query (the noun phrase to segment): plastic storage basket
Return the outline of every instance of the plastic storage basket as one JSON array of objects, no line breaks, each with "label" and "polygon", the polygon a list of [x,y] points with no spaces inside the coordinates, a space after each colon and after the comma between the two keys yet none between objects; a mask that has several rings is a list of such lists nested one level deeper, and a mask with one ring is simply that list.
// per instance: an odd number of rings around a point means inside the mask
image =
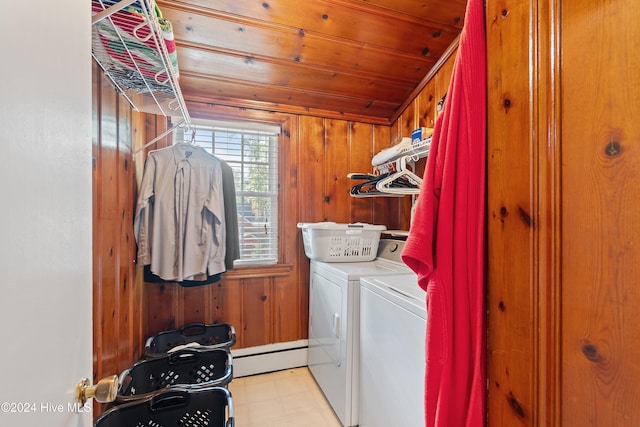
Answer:
[{"label": "plastic storage basket", "polygon": [[186,348],[162,357],[143,360],[136,363],[120,375],[119,386],[116,401],[121,402],[135,400],[149,396],[162,389],[177,385],[189,388],[220,386],[226,386],[233,378],[232,356],[228,349],[224,348],[211,349],[193,348]]},{"label": "plastic storage basket", "polygon": [[333,222],[322,222],[318,223],[299,223],[298,226],[302,231],[305,253],[309,259],[327,262],[351,262],[370,261],[376,258],[381,232],[387,228],[382,225],[374,225],[362,223],[346,224],[340,224]]},{"label": "plastic storage basket", "polygon": [[216,387],[197,389],[190,389],[178,387],[173,387],[161,391],[151,397],[117,406],[107,411],[95,421],[94,427],[138,427],[142,426],[165,427],[234,427],[233,402],[231,394],[226,388]]},{"label": "plastic storage basket", "polygon": [[163,356],[176,347],[197,344],[206,348],[229,348],[235,344],[236,340],[235,329],[230,325],[222,323],[218,324],[212,324],[192,323],[179,329],[161,332],[147,339],[145,347],[145,354],[148,358]]}]

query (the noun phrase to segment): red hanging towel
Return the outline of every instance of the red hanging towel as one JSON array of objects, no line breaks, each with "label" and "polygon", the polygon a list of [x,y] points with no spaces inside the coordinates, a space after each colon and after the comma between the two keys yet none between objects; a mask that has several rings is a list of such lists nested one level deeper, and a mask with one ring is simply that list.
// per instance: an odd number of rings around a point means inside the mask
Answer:
[{"label": "red hanging towel", "polygon": [[436,122],[422,187],[417,203],[408,239],[402,257],[406,264],[417,273],[419,284],[427,293],[426,371],[425,376],[425,421],[427,427],[436,426],[456,427],[467,426],[483,426],[485,421],[486,359],[486,346],[484,329],[484,215],[486,128],[486,56],[483,0],[469,0],[457,54],[444,108]]}]

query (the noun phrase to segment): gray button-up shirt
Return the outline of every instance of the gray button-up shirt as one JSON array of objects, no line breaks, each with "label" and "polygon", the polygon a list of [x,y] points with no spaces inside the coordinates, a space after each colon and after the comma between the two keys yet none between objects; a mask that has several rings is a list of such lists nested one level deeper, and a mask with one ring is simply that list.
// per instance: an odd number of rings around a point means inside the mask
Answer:
[{"label": "gray button-up shirt", "polygon": [[194,280],[204,274],[210,276],[225,271],[225,220],[222,182],[221,161],[201,148],[190,144],[177,144],[170,147],[150,152],[146,161],[134,221],[134,231],[138,247],[138,264],[150,266],[151,272],[163,279],[175,281]]}]

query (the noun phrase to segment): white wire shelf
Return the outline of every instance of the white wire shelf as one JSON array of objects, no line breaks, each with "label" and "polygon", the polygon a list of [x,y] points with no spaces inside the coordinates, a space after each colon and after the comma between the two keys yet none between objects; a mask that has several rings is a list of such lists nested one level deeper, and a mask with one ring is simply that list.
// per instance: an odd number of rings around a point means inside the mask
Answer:
[{"label": "white wire shelf", "polygon": [[350,191],[350,195],[357,198],[374,197],[400,197],[406,195],[417,196],[420,192],[420,188],[422,185],[422,178],[415,174],[415,162],[428,156],[431,144],[432,136],[399,150],[385,162],[378,165],[374,166],[373,174],[369,175],[363,174],[354,174],[350,177],[356,179],[364,179],[366,180],[353,186]]},{"label": "white wire shelf", "polygon": [[159,12],[153,0],[92,0],[92,56],[121,93],[137,111],[171,117],[179,117],[181,125],[190,126],[190,119],[179,84],[179,74],[171,24],[159,16]]}]

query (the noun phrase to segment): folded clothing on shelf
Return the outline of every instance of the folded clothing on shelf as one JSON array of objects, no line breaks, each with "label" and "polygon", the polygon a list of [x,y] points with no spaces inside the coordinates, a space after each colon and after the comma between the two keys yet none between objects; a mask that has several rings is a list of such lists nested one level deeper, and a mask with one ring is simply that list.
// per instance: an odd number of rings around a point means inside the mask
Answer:
[{"label": "folded clothing on shelf", "polygon": [[408,137],[404,137],[400,142],[393,146],[389,148],[384,149],[375,155],[372,159],[372,165],[377,166],[395,159],[404,151],[412,147],[412,139]]}]

